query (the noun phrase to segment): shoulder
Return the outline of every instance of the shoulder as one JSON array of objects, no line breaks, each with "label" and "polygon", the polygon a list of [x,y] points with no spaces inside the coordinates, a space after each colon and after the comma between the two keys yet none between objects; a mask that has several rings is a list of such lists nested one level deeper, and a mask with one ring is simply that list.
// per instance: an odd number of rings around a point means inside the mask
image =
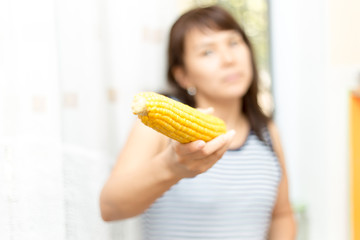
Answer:
[{"label": "shoulder", "polygon": [[278,157],[280,162],[283,163],[284,161],[284,156],[280,138],[280,134],[277,127],[275,123],[271,120],[267,125],[267,128],[269,132],[273,147],[274,151]]},{"label": "shoulder", "polygon": [[269,132],[272,139],[273,140],[278,140],[280,139],[280,135],[277,127],[273,120],[270,120],[267,125],[267,128]]}]

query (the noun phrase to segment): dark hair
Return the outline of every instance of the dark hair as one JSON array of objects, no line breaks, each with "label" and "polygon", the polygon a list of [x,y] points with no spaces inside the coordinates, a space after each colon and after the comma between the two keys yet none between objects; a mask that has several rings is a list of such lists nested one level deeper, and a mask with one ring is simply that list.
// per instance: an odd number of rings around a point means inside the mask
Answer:
[{"label": "dark hair", "polygon": [[248,119],[252,129],[261,140],[264,140],[262,133],[262,129],[266,126],[270,119],[271,118],[265,115],[258,103],[258,84],[259,78],[252,47],[249,40],[244,31],[234,18],[225,10],[218,6],[211,6],[209,7],[192,9],[181,16],[178,19],[173,25],[170,32],[168,47],[168,64],[167,69],[168,83],[173,87],[173,91],[172,95],[179,99],[182,102],[191,106],[195,107],[195,101],[194,97],[189,95],[186,90],[181,87],[177,82],[173,74],[173,69],[177,66],[184,67],[184,62],[183,58],[184,54],[184,44],[186,34],[192,29],[196,28],[201,30],[205,29],[220,30],[234,30],[240,33],[244,41],[250,50],[253,78],[250,86],[243,98],[242,111]]}]

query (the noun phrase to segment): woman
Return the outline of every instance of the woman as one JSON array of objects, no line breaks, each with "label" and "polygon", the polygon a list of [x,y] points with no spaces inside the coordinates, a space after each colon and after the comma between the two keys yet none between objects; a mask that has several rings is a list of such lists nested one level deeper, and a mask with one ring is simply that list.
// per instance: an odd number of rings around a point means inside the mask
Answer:
[{"label": "woman", "polygon": [[217,6],[191,10],[180,17],[173,26],[170,33],[168,55],[168,78],[175,90],[173,96],[185,103],[201,109],[213,109],[213,114],[223,119],[230,131],[206,143],[200,140],[186,144],[181,144],[169,139],[138,122],[134,126],[114,168],[101,194],[100,203],[102,216],[105,221],[123,219],[143,214],[145,239],[265,239],[286,240],[295,239],[295,224],[288,196],[288,186],[284,158],[276,128],[271,120],[263,114],[257,102],[258,78],[253,52],[248,39],[244,32],[228,12]]}]

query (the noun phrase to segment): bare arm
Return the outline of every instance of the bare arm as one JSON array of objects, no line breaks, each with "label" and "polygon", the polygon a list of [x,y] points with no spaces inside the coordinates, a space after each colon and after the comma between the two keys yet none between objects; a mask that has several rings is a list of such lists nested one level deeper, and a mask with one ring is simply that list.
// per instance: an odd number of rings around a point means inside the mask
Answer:
[{"label": "bare arm", "polygon": [[269,129],[271,136],[273,144],[274,150],[276,153],[282,168],[282,178],[278,190],[278,194],[272,217],[272,221],[269,234],[269,240],[294,240],[296,237],[296,226],[288,194],[288,183],[285,164],[284,156],[281,145],[279,135],[275,126],[273,123],[269,124]]},{"label": "bare arm", "polygon": [[100,207],[102,216],[105,221],[109,221],[123,219],[135,216],[143,212],[158,198],[181,179],[187,177],[193,177],[198,174],[205,171],[213,165],[224,154],[232,139],[233,135],[230,131],[228,134],[222,135],[207,143],[200,141],[184,144],[172,141],[162,135],[147,127],[138,121],[133,128],[126,143],[108,180],[104,186],[100,198]]}]

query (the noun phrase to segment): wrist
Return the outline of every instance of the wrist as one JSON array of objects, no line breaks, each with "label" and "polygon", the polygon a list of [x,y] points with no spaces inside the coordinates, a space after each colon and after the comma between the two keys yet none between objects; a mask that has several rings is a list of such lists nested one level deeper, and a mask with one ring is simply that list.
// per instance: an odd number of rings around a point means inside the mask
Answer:
[{"label": "wrist", "polygon": [[181,175],[176,171],[176,167],[172,158],[175,158],[175,155],[172,150],[171,146],[168,146],[164,151],[155,158],[156,164],[160,167],[156,168],[158,169],[157,173],[155,173],[160,181],[164,183],[173,184],[171,185],[175,184],[182,179]]}]

